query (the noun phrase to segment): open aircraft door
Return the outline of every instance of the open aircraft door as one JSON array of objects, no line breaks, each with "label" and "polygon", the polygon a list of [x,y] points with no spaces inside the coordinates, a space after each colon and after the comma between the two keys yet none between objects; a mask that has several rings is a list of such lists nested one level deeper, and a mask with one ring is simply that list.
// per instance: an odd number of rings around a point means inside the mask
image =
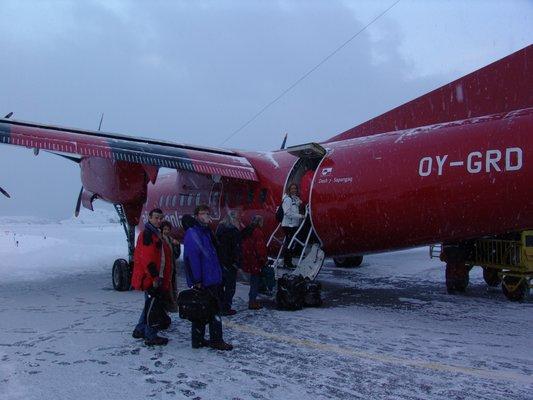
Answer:
[{"label": "open aircraft door", "polygon": [[[286,193],[287,188],[293,183],[297,184],[300,190],[300,195],[305,207],[303,211],[304,218],[289,244],[283,243],[279,250],[276,258],[273,263],[277,277],[287,273],[297,275],[301,275],[312,280],[317,276],[324,262],[325,255],[322,249],[322,244],[313,226],[310,203],[311,199],[312,185],[317,170],[322,160],[327,155],[327,150],[317,143],[311,143],[287,148],[288,153],[298,157],[287,177],[284,187],[283,193]],[[287,246],[293,250],[293,256],[298,256],[297,268],[291,271],[281,268],[282,261],[282,254]],[[279,241],[276,236],[283,232],[280,223],[269,239],[269,246],[274,239]]]}]

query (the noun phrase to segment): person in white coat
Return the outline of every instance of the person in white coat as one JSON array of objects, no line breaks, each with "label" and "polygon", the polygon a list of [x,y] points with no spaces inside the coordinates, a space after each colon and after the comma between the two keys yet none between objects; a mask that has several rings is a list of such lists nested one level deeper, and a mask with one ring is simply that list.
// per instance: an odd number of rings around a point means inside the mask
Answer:
[{"label": "person in white coat", "polygon": [[282,201],[282,206],[284,214],[283,219],[281,224],[285,234],[284,268],[294,268],[292,261],[293,254],[292,250],[287,247],[301,223],[304,216],[300,213],[300,209],[302,202],[298,195],[298,187],[294,182],[288,186],[287,192]]}]

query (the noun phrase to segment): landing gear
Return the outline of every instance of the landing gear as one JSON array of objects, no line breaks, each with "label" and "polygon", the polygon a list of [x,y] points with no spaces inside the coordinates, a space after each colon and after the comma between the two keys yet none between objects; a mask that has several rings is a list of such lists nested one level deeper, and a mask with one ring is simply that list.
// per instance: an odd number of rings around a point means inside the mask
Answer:
[{"label": "landing gear", "polygon": [[502,281],[498,273],[498,269],[486,267],[483,267],[483,277],[486,283],[489,287],[494,287],[498,286],[501,282]]},{"label": "landing gear", "polygon": [[113,288],[118,291],[125,291],[129,290],[130,286],[131,278],[131,271],[129,263],[124,259],[116,259],[113,265],[112,274],[112,278]]},{"label": "landing gear", "polygon": [[362,264],[363,258],[363,256],[354,256],[352,257],[334,257],[333,260],[336,266],[336,267],[343,268],[353,268],[358,267]]},{"label": "landing gear", "polygon": [[461,292],[461,293],[465,292],[467,287],[469,283],[469,275],[470,267],[464,264],[464,262],[448,262],[446,265],[446,285],[447,291],[450,295],[456,292]]},{"label": "landing gear", "polygon": [[503,277],[502,284],[502,290],[507,299],[513,301],[522,301],[526,298],[529,293],[529,286],[527,281],[525,277],[511,276],[507,275]]},{"label": "landing gear", "polygon": [[128,251],[129,261],[122,259],[115,260],[112,271],[112,278],[113,288],[118,291],[126,291],[130,289],[131,283],[131,278],[133,267],[133,258],[135,235],[135,226],[128,223],[123,205],[115,204],[114,206],[120,219],[120,221],[124,229],[126,235],[128,246]]}]

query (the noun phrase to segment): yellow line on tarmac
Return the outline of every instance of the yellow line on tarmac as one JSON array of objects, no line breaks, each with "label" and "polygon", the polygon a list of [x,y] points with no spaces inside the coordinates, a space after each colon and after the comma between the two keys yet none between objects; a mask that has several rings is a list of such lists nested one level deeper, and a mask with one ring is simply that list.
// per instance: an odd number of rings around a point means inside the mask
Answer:
[{"label": "yellow line on tarmac", "polygon": [[248,325],[239,324],[229,321],[225,321],[225,326],[240,332],[251,334],[279,342],[283,342],[326,352],[334,353],[340,355],[406,366],[410,366],[442,372],[461,373],[481,378],[490,379],[499,381],[504,380],[513,381],[526,384],[533,384],[533,377],[531,376],[507,371],[489,370],[425,361],[371,353],[342,347],[331,344],[326,344],[304,339],[300,339],[277,333],[271,333],[259,328]]}]

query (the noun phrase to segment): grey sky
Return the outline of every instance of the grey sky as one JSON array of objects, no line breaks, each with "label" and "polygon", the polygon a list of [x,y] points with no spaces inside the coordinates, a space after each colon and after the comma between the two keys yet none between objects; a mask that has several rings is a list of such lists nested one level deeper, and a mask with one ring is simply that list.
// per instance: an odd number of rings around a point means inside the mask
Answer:
[{"label": "grey sky", "polygon": [[[16,119],[91,129],[97,128],[101,111],[105,113],[103,130],[188,143],[216,146],[266,104],[395,1],[228,1],[206,2],[150,1],[17,1],[1,0],[0,5],[2,20],[0,27],[0,114],[14,111]],[[226,143],[228,147],[265,150],[279,147],[284,132],[289,132],[289,145],[327,138],[530,44],[532,35],[533,2],[524,1],[402,1],[395,7],[241,132]],[[11,201],[0,196],[0,215],[33,215],[65,218],[72,214],[80,184],[78,166],[46,153],[35,158],[30,150],[0,145],[0,184],[13,195]]]}]

